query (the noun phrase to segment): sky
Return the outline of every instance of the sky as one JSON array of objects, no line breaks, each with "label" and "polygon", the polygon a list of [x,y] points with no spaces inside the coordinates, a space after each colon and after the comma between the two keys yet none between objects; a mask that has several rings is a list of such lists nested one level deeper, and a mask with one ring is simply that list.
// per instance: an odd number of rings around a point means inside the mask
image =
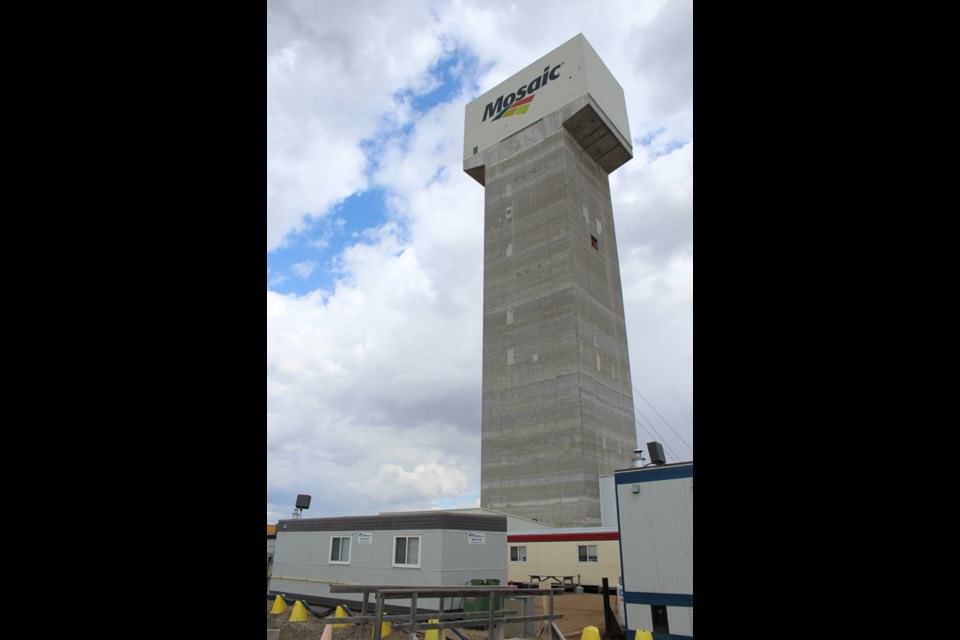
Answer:
[{"label": "sky", "polygon": [[693,210],[692,1],[649,0],[530,0],[523,2],[456,0],[267,0],[267,523],[290,517],[298,493],[313,496],[305,517],[373,515],[381,512],[479,506],[484,188],[462,171],[464,105],[581,32],[624,89],[635,157],[609,176],[621,272],[639,446],[662,441],[669,462],[693,460]]}]

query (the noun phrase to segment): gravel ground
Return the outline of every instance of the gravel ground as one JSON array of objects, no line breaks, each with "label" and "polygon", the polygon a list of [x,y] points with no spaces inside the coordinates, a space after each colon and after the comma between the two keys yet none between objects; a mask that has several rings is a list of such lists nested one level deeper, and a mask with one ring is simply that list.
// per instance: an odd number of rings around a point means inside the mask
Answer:
[{"label": "gravel ground", "polygon": [[[604,624],[603,595],[597,594],[579,594],[565,593],[554,597],[554,613],[561,613],[565,616],[556,623],[566,640],[579,640],[583,628],[587,626],[596,626],[602,635],[605,631]],[[289,618],[293,607],[289,605],[286,612],[281,614],[270,614],[274,601],[267,601],[267,629],[280,629],[280,640],[319,640],[326,622],[308,614],[308,620],[301,622],[290,622]],[[333,628],[333,640],[354,640],[356,631],[354,625],[342,628]],[[466,629],[461,632],[470,640],[486,640],[487,634],[484,630]],[[545,613],[547,597],[537,597],[535,601],[535,614]],[[385,640],[410,640],[405,633],[394,632]],[[610,599],[610,604],[615,616],[617,611],[617,599],[614,594]],[[452,640],[458,640],[454,634],[448,631],[445,636]]]}]

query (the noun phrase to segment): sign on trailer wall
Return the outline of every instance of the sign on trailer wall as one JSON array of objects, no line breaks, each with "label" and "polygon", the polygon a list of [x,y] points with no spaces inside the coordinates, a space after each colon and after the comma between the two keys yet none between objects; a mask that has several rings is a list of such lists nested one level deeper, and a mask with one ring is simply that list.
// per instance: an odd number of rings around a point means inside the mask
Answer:
[{"label": "sign on trailer wall", "polygon": [[476,544],[485,545],[485,533],[468,533],[468,544]]}]

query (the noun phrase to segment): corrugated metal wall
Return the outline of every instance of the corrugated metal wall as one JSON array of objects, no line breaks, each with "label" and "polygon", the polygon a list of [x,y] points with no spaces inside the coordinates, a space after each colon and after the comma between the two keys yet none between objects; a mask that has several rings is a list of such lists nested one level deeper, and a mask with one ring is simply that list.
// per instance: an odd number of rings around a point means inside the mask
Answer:
[{"label": "corrugated metal wall", "polygon": [[627,623],[629,630],[652,629],[651,603],[666,606],[670,634],[692,636],[693,568],[693,464],[623,471],[616,474],[616,484]]},{"label": "corrugated metal wall", "polygon": [[[679,593],[692,593],[693,550],[692,545],[693,518],[692,505],[692,477],[672,480],[618,485],[618,492],[623,562],[632,569],[625,578],[624,588],[629,591]],[[633,493],[633,486],[639,486],[639,493]]]},{"label": "corrugated metal wall", "polygon": [[[639,630],[652,630],[652,619],[650,605],[644,604],[626,604],[625,606],[628,625],[628,629],[632,631]],[[628,637],[633,637],[631,633]]]}]

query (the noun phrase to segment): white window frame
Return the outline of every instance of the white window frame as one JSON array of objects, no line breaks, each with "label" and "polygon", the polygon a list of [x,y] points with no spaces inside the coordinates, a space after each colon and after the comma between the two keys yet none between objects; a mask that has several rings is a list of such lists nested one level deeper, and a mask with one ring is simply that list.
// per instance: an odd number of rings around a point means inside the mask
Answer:
[{"label": "white window frame", "polygon": [[[526,545],[510,545],[510,562],[519,564],[520,563],[527,563],[527,549]],[[513,559],[513,550],[517,548],[517,555],[518,559],[516,560]]]},{"label": "white window frame", "polygon": [[[598,563],[598,545],[578,545],[578,563],[589,563],[591,564]],[[586,560],[581,560],[580,557],[581,555],[579,550],[586,547]],[[593,559],[591,559],[590,552],[591,547],[594,549]]]},{"label": "white window frame", "polygon": [[[391,559],[393,567],[408,568],[421,568],[423,547],[421,535],[405,535],[403,536],[394,536],[391,551]],[[416,564],[406,563],[397,563],[396,558],[397,540],[402,539],[409,540],[414,538],[418,540],[418,551]],[[405,559],[409,559],[409,546],[406,542],[405,551]]]},{"label": "white window frame", "polygon": [[[336,536],[331,536],[328,554],[328,563],[331,564],[350,565],[350,556],[352,552],[352,536],[348,535],[338,535]],[[339,547],[340,555],[341,559],[343,555],[343,542],[344,538],[348,541],[347,554],[346,560],[333,560],[333,554],[334,540],[341,540]]]}]

